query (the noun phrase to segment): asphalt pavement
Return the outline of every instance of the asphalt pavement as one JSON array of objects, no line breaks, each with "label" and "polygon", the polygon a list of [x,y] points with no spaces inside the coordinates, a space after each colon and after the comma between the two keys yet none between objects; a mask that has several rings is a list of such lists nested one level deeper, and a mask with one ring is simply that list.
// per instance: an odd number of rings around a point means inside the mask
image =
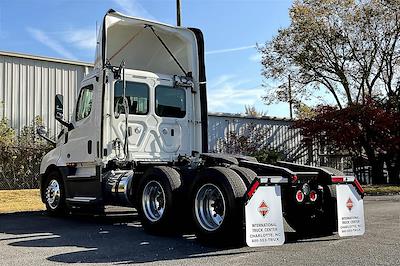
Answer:
[{"label": "asphalt pavement", "polygon": [[249,248],[244,246],[227,248],[206,246],[199,243],[191,233],[174,236],[155,236],[145,233],[140,224],[135,213],[129,210],[117,210],[110,209],[107,217],[97,217],[77,215],[65,218],[55,218],[49,217],[43,212],[33,212],[10,214],[0,214],[0,265],[48,265],[66,263],[79,263],[89,265],[151,264],[166,265],[279,265],[400,265],[400,196],[376,196],[365,198],[366,232],[364,236],[351,238],[341,238],[336,235],[319,238],[305,239],[298,236],[293,232],[287,232],[285,245],[277,247]]}]

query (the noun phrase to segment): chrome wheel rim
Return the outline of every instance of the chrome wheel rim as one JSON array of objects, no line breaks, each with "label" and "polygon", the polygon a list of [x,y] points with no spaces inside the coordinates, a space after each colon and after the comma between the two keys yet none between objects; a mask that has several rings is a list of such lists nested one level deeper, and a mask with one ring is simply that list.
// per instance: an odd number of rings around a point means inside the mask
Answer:
[{"label": "chrome wheel rim", "polygon": [[46,202],[47,202],[49,207],[53,210],[57,208],[59,205],[61,197],[61,193],[60,186],[59,182],[56,180],[54,179],[50,181],[46,189]]},{"label": "chrome wheel rim", "polygon": [[202,186],[198,191],[196,195],[195,202],[195,212],[197,220],[201,226],[203,228],[208,231],[214,231],[218,229],[222,224],[224,220],[226,207],[225,200],[223,194],[219,188],[215,184],[207,183]]},{"label": "chrome wheel rim", "polygon": [[144,213],[147,219],[152,222],[156,222],[160,220],[165,210],[165,193],[162,186],[159,182],[153,180],[153,181],[147,183],[143,191],[142,201],[142,205]]}]

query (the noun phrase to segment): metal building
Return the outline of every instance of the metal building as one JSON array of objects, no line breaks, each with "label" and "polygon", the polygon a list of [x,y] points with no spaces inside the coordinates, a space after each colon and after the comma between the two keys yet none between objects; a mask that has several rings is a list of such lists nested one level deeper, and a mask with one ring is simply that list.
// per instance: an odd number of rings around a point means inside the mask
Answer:
[{"label": "metal building", "polygon": [[56,94],[64,94],[65,114],[66,118],[70,117],[80,82],[86,73],[91,69],[92,65],[88,63],[65,60],[0,51],[0,119],[4,118],[8,119],[12,127],[18,131],[26,125],[32,124],[36,116],[40,116],[43,120],[44,124],[49,128],[52,135],[58,134],[59,127],[56,125],[54,117],[54,98]]}]

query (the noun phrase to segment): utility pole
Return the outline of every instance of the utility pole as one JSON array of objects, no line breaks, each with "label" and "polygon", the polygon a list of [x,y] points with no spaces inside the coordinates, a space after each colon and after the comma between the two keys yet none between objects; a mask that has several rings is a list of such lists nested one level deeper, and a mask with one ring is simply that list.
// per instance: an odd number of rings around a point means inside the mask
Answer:
[{"label": "utility pole", "polygon": [[181,1],[179,0],[177,0],[176,3],[177,20],[177,26],[181,26]]},{"label": "utility pole", "polygon": [[291,83],[291,77],[289,74],[288,79],[288,93],[289,101],[290,115],[290,119],[293,119],[293,102],[292,98]]}]

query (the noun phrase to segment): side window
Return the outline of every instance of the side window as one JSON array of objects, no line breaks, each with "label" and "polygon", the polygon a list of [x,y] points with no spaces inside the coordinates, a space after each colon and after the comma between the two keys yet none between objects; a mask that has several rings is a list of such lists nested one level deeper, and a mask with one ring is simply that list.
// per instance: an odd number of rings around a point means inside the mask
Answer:
[{"label": "side window", "polygon": [[[132,82],[126,81],[126,91],[125,93],[128,103],[129,114],[144,115],[148,113],[149,103],[149,89],[148,85],[144,83]],[[125,109],[123,105],[123,85],[122,81],[117,81],[114,86],[114,110],[121,114],[125,114]]]},{"label": "side window", "polygon": [[77,105],[76,114],[76,121],[78,121],[89,116],[92,107],[93,89],[93,85],[88,85],[90,86],[83,87],[80,92]]},{"label": "side window", "polygon": [[160,85],[155,88],[156,102],[156,114],[161,117],[172,117],[181,118],[185,117],[186,113],[186,93],[184,89],[180,88],[176,88],[167,86]]}]

